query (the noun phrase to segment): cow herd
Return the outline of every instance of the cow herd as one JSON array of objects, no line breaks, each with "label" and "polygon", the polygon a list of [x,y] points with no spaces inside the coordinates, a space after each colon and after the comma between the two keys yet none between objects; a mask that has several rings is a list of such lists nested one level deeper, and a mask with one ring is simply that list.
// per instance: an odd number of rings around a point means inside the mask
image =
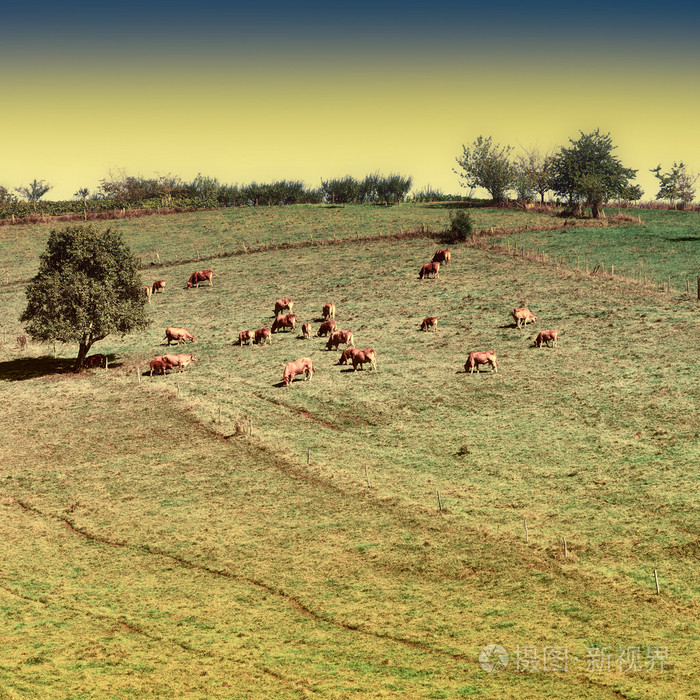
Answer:
[{"label": "cow herd", "polygon": [[[377,370],[376,351],[371,348],[360,349],[355,347],[354,336],[351,330],[338,330],[336,324],[336,308],[334,303],[325,303],[322,308],[322,321],[314,337],[327,337],[326,347],[327,351],[338,350],[340,345],[346,345],[338,361],[339,365],[352,364],[353,370],[362,369],[368,363],[373,370]],[[298,315],[293,313],[294,301],[293,297],[283,297],[274,301],[274,320],[270,327],[239,331],[237,343],[241,346],[254,344],[263,345],[272,343],[272,334],[297,329]],[[164,373],[176,369],[181,372],[196,358],[191,354],[168,354],[156,356],[150,363],[150,374]],[[465,373],[479,372],[480,365],[489,365],[493,373],[498,372],[498,362],[495,350],[470,352],[464,366]],[[311,358],[305,357],[285,365],[281,384],[288,387],[296,375],[303,373],[305,380],[312,379],[315,370]],[[450,264],[451,254],[448,249],[439,249],[430,262],[422,266],[419,272],[419,278],[438,277],[441,264]],[[184,327],[169,327],[165,329],[166,345],[196,342],[195,337]],[[522,329],[529,323],[536,323],[537,317],[526,307],[515,307],[511,313],[516,327]],[[534,341],[535,347],[556,347],[558,340],[558,331],[551,329],[539,333]],[[207,282],[213,287],[212,278],[217,275],[208,269],[193,272],[186,284],[187,288],[198,287],[200,282]],[[156,280],[152,285],[143,287],[149,303],[153,294],[165,292],[166,280]],[[424,318],[420,326],[421,331],[437,331],[439,319],[433,315]],[[312,329],[309,321],[301,325],[300,339],[310,339]],[[103,357],[96,355],[86,359],[86,367],[98,366],[104,363]]]},{"label": "cow herd", "polygon": [[[375,371],[377,367],[375,351],[371,348],[360,350],[354,347],[354,338],[352,330],[336,330],[336,308],[334,303],[325,303],[322,309],[323,321],[315,337],[329,337],[326,346],[327,350],[338,349],[340,345],[348,345],[339,364],[352,363],[353,370],[364,369],[364,364],[369,364]],[[254,330],[248,329],[239,332],[237,343],[241,346],[254,344],[259,345],[271,344],[271,334],[296,329],[298,317],[293,311],[295,300],[289,296],[274,301],[274,320],[270,328],[265,327]],[[167,354],[157,356],[150,361],[150,375],[167,372],[176,369],[181,372],[192,362],[196,360],[193,354]],[[311,379],[315,371],[312,359],[305,357],[285,365],[282,381],[284,386],[288,386],[297,374],[303,374],[306,380]],[[179,345],[188,342],[197,342],[195,338],[185,327],[167,327],[164,332],[168,347],[173,343]],[[217,276],[211,269],[193,272],[187,281],[186,288],[198,287],[200,282],[207,282],[213,287],[213,277]],[[157,280],[150,286],[145,286],[144,290],[149,304],[152,294],[165,290],[165,280]],[[305,322],[301,327],[303,339],[311,339],[311,323]],[[97,366],[103,356],[88,358],[88,366]]]},{"label": "cow herd", "polygon": [[[492,350],[478,351],[470,353],[464,365],[465,372],[472,373],[479,370],[479,365],[489,365],[495,374],[498,370],[498,365],[496,352]],[[419,272],[419,279],[427,278],[432,274],[435,278],[439,277],[440,264],[449,264],[451,260],[451,252],[447,249],[438,249],[430,262],[423,265]],[[538,318],[526,307],[515,307],[511,313],[517,328],[522,329],[529,323],[534,323]],[[535,347],[541,348],[544,344],[548,347],[556,347],[558,339],[558,330],[551,329],[540,332],[534,342]],[[420,326],[420,331],[437,331],[438,317],[431,316],[424,318]]]},{"label": "cow herd", "polygon": [[[354,347],[354,334],[350,329],[336,330],[336,308],[334,303],[325,303],[322,308],[322,321],[314,337],[329,337],[325,347],[329,351],[339,349],[339,345],[346,345],[338,364],[352,363],[353,370],[364,369],[364,364],[370,364],[371,368],[377,370],[376,353],[371,347],[361,350]],[[257,344],[271,343],[271,335],[282,331],[295,330],[298,322],[298,315],[291,312],[294,307],[294,299],[288,296],[274,301],[274,320],[270,328],[261,328],[255,331],[247,330],[239,332],[238,345],[250,344],[251,341]],[[305,380],[311,379],[315,371],[312,359],[305,357],[285,365],[282,380],[283,386],[289,386],[297,374],[303,374]],[[308,340],[312,337],[311,323],[305,321],[301,326],[301,334],[298,338]]]}]

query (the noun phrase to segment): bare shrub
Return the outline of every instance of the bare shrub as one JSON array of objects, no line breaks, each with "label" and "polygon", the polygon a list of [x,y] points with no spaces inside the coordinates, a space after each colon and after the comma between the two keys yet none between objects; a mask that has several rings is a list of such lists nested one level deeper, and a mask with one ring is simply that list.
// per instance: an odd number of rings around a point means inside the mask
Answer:
[{"label": "bare shrub", "polygon": [[16,337],[17,345],[20,350],[24,351],[27,345],[28,339],[26,334],[22,333]]}]

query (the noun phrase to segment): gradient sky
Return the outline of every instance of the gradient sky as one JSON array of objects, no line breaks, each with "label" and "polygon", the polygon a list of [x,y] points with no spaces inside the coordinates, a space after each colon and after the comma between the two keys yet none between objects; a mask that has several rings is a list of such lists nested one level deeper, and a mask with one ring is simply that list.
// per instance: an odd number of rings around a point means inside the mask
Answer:
[{"label": "gradient sky", "polygon": [[659,187],[648,169],[682,160],[696,173],[700,173],[700,20],[700,5],[683,1],[665,9],[652,2],[590,2],[569,7],[553,2],[498,2],[496,11],[484,3],[433,1],[327,3],[311,2],[141,2],[126,1],[109,5],[83,2],[39,2],[4,10],[0,22],[0,84],[2,88],[0,184],[11,189],[41,178],[54,185],[46,199],[69,199],[80,186],[94,190],[111,171],[147,177],[170,173],[189,181],[200,172],[229,184],[299,178],[312,188],[329,177],[396,172],[413,177],[415,190],[429,185],[451,193],[463,192],[453,171],[456,156],[480,134],[519,148],[557,149],[584,131],[610,132],[624,166],[637,168],[645,199],[653,199]]}]

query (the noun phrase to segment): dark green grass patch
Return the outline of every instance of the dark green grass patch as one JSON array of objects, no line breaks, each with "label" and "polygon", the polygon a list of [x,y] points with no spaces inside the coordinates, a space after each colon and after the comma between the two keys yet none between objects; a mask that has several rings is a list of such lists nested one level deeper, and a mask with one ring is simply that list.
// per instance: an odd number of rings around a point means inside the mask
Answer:
[{"label": "dark green grass patch", "polygon": [[641,223],[595,228],[568,227],[552,231],[519,233],[514,238],[494,237],[488,242],[515,245],[516,238],[520,249],[533,254],[542,250],[553,259],[560,259],[568,266],[592,270],[597,267],[609,274],[613,265],[615,275],[644,282],[659,289],[667,285],[669,278],[674,292],[685,292],[687,282],[693,297],[697,297],[697,279],[700,272],[700,216],[699,212],[642,210],[628,210],[628,214],[641,217]]}]

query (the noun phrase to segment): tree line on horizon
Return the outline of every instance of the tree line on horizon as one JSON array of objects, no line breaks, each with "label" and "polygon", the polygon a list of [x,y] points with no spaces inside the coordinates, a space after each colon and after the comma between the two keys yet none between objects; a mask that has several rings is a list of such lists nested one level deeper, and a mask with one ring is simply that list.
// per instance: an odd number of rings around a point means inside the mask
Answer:
[{"label": "tree line on horizon", "polygon": [[[600,217],[602,205],[614,199],[619,202],[636,203],[644,195],[641,186],[632,183],[638,171],[625,167],[613,152],[615,147],[610,136],[597,129],[587,134],[580,131],[580,137],[557,151],[544,153],[535,148],[515,153],[512,146],[495,144],[492,137],[480,135],[470,146],[462,145],[462,154],[455,158],[460,169],[452,168],[470,194],[461,196],[426,187],[410,196],[412,176],[374,173],[359,180],[350,175],[323,180],[319,188],[308,188],[300,180],[279,180],[271,183],[223,184],[216,178],[199,174],[189,182],[170,174],[155,177],[129,176],[122,172],[112,173],[93,191],[86,187],[79,188],[69,201],[40,201],[53,188],[47,181],[34,179],[29,185],[15,188],[14,193],[0,184],[0,219],[23,218],[33,215],[90,214],[106,213],[116,209],[185,210],[226,207],[304,204],[373,204],[392,205],[407,201],[415,202],[472,200],[475,188],[484,188],[497,206],[512,202],[511,193],[519,203],[535,202],[538,197],[543,204],[548,193],[555,197],[554,202],[566,204],[572,215],[582,216],[584,207],[589,207],[594,218]],[[672,208],[686,208],[694,201],[696,177],[681,160],[664,173],[660,164],[650,170],[660,182],[656,200],[666,200]]]},{"label": "tree line on horizon", "polygon": [[53,187],[45,181],[36,179],[27,186],[15,188],[16,194],[0,185],[0,216],[10,213],[23,214],[28,208],[35,212],[51,213],[52,203],[65,212],[101,211],[107,209],[174,207],[208,208],[242,206],[262,206],[300,204],[398,204],[405,201],[412,184],[412,178],[394,173],[387,175],[376,173],[357,179],[349,175],[322,181],[320,188],[307,188],[302,181],[282,180],[270,183],[222,184],[215,178],[199,174],[190,183],[170,174],[151,178],[120,173],[101,180],[97,189],[91,192],[89,188],[79,188],[74,194],[74,200],[59,202],[40,202]]},{"label": "tree line on horizon", "polygon": [[[600,217],[602,205],[612,200],[635,202],[641,199],[643,191],[639,185],[633,183],[637,170],[625,167],[613,152],[615,148],[610,134],[602,134],[598,128],[588,134],[581,131],[578,139],[569,139],[569,144],[554,152],[544,153],[535,148],[514,154],[512,146],[495,144],[492,138],[481,135],[469,146],[462,145],[462,155],[455,157],[459,168],[453,170],[461,179],[462,186],[471,190],[480,187],[488,191],[493,201],[499,204],[508,201],[508,192],[514,192],[519,202],[532,202],[538,195],[543,204],[547,192],[553,193],[558,201],[567,205],[573,215],[582,216],[584,207],[590,207],[593,218]],[[655,200],[668,200],[671,207],[684,209],[694,201],[696,176],[689,172],[683,161],[675,162],[669,171],[663,172],[660,164],[651,170],[660,184]]]}]

